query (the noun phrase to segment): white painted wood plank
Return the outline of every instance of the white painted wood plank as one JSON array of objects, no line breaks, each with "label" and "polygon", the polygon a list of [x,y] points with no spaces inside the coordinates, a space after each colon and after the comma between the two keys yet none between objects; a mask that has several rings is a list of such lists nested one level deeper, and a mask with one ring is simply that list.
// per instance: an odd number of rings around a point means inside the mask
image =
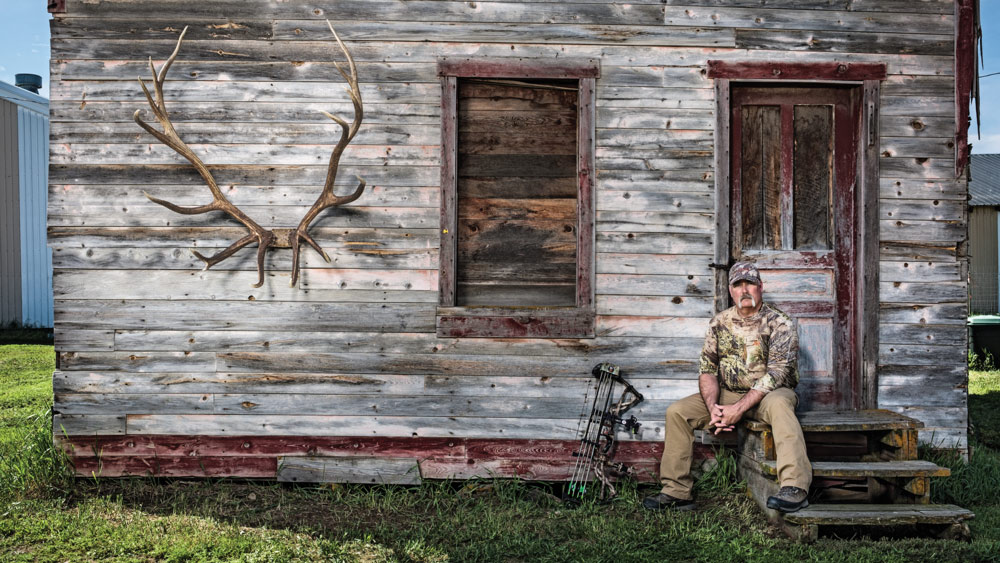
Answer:
[{"label": "white painted wood plank", "polygon": [[54,346],[56,351],[110,351],[114,349],[114,331],[110,330],[67,330],[58,326],[54,328]]},{"label": "white painted wood plank", "polygon": [[180,371],[187,372],[216,372],[216,354],[212,352],[180,352],[176,351],[136,352],[71,351],[60,353],[59,368],[67,371],[78,370],[145,372]]},{"label": "white painted wood plank", "polygon": [[53,419],[53,434],[61,436],[90,436],[121,435],[126,433],[126,418],[124,414],[102,415],[70,415],[54,414]]},{"label": "white painted wood plank", "polygon": [[282,456],[278,458],[277,481],[282,482],[317,483],[351,483],[417,485],[421,483],[421,478],[418,461],[414,458],[371,457],[308,457]]},{"label": "white painted wood plank", "polygon": [[[226,213],[217,212],[195,215],[178,214],[151,202],[142,204],[126,207],[111,205],[53,208],[48,214],[48,225],[56,226],[118,227],[122,226],[163,227],[210,226],[231,227],[234,223]],[[439,210],[430,208],[370,207],[357,203],[324,211],[312,225],[311,229],[324,227],[421,229],[435,227],[439,222]],[[309,206],[241,206],[242,211],[266,228],[295,228],[309,210]]]},{"label": "white painted wood plank", "polygon": [[321,303],[273,302],[249,300],[236,294],[237,301],[193,301],[137,300],[131,301],[109,300],[57,300],[55,307],[56,322],[65,328],[137,330],[175,329],[182,326],[191,330],[251,330],[296,331],[307,325],[309,330],[319,331],[406,332],[435,332],[434,304],[395,303],[390,307],[380,303],[360,302]]},{"label": "white painted wood plank", "polygon": [[[61,276],[85,274],[99,280],[104,271],[117,269],[128,270],[202,270],[205,264],[191,252],[191,247],[124,247],[116,246],[111,248],[77,248],[53,247],[53,266]],[[353,269],[391,270],[405,276],[406,270],[438,270],[438,253],[436,249],[419,248],[405,249],[380,249],[377,242],[371,247],[342,248],[317,236],[315,240],[323,247],[330,259],[329,263],[316,253],[308,249],[300,254],[300,266],[303,271],[314,269]],[[211,269],[215,271],[256,271],[256,252],[246,252],[236,254]],[[291,251],[280,250],[269,253],[264,265],[268,271],[290,270],[292,265]],[[225,247],[198,246],[198,251],[208,256],[224,251]],[[146,242],[132,241],[138,245]],[[67,270],[74,270],[71,275]]]},{"label": "white painted wood plank", "polygon": [[[522,398],[560,398],[574,405],[583,401],[587,389],[593,385],[593,378],[582,376],[575,377],[460,375],[433,376],[378,374],[300,373],[138,373],[88,371],[80,372],[56,370],[53,378],[55,392],[62,394],[119,394],[142,393],[163,396],[175,394],[203,394],[278,393],[307,395],[324,394],[331,395],[370,394],[391,396],[428,394],[462,397],[488,394],[496,396]],[[676,379],[656,379],[628,377],[629,382],[645,395],[663,400],[672,400],[697,392],[697,375],[692,373],[675,373]]]},{"label": "white painted wood plank", "polygon": [[355,290],[400,291],[417,291],[432,292],[437,289],[437,270],[387,270],[324,268],[301,269],[298,287],[288,287],[289,271],[268,273],[267,279],[275,281],[258,288],[249,287],[234,294],[234,285],[256,282],[257,276],[248,272],[236,272],[221,270],[200,271],[159,269],[146,271],[143,284],[131,283],[135,276],[135,270],[58,270],[54,277],[58,280],[56,298],[67,300],[115,299],[137,300],[152,299],[177,300],[202,300],[263,299],[287,301],[328,301],[332,296],[328,293]]},{"label": "white painted wood plank", "polygon": [[[189,147],[208,165],[226,165],[249,164],[262,162],[272,165],[322,165],[326,164],[335,145],[324,143],[306,145],[246,143],[219,143],[205,144],[189,143]],[[187,164],[186,160],[174,151],[150,137],[146,143],[123,143],[111,145],[83,143],[50,145],[50,163],[55,164],[134,164]],[[345,152],[341,160],[345,165],[378,166],[405,165],[416,166],[434,166],[440,157],[438,147],[431,145],[420,146],[400,145],[363,145],[351,144]]]},{"label": "white painted wood plank", "polygon": [[483,338],[441,338],[431,333],[379,332],[319,332],[306,330],[280,333],[270,330],[245,331],[235,330],[213,331],[173,330],[161,331],[125,330],[116,331],[114,342],[117,351],[194,351],[219,352],[236,351],[304,353],[317,352],[391,353],[408,354],[426,353],[472,355],[484,354],[489,355],[556,356],[582,355],[592,356],[597,364],[601,357],[657,357],[665,348],[685,354],[701,350],[702,338],[624,338],[606,337],[573,339]]},{"label": "white painted wood plank", "polygon": [[[332,436],[438,437],[530,439],[544,436],[548,439],[573,440],[578,438],[578,419],[493,419],[433,417],[334,416],[238,415],[128,415],[126,431],[130,434],[186,434],[208,436]],[[620,439],[642,441],[662,441],[664,421],[644,421],[639,436],[633,437],[620,433]]]},{"label": "white painted wood plank", "polygon": [[[600,58],[604,64],[624,66],[704,66],[708,59],[757,62],[774,60],[782,56],[783,51],[763,49],[752,50],[720,47],[711,48],[676,46],[613,45],[547,45],[514,40],[499,44],[478,42],[465,43],[430,41],[425,38],[418,42],[399,43],[404,48],[386,49],[383,42],[353,42],[349,47],[357,63],[434,63],[438,57],[509,57],[512,50],[518,57],[548,59],[559,57]],[[888,74],[948,76],[953,75],[953,57],[949,55],[916,55],[908,53],[885,53],[801,51],[794,54],[802,62],[865,62],[886,63]],[[314,65],[335,59],[340,55],[330,48],[326,36],[317,42],[271,43],[260,45],[261,54],[269,60],[291,61],[285,65],[294,66],[298,62]],[[115,65],[99,61],[75,59],[67,53],[62,53],[53,64],[53,83],[64,76],[85,76],[88,72],[97,79],[114,71],[114,67],[123,62],[114,57]],[[230,67],[247,61],[221,60],[217,56],[199,63],[203,69],[209,63]],[[174,45],[175,35],[157,44],[164,54],[169,53]],[[177,61],[175,68],[181,69],[183,64],[193,64],[194,58]],[[121,75],[121,79],[133,79],[136,72]],[[73,68],[81,65],[92,65],[79,72]],[[57,41],[55,47],[62,47],[65,42]],[[147,72],[148,67],[143,67],[139,73]],[[214,41],[215,46],[226,42]],[[128,61],[138,64],[142,61]]]},{"label": "white painted wood plank", "polygon": [[[144,192],[182,206],[201,206],[212,199],[204,184],[191,183],[170,185],[158,184],[154,188],[146,184],[121,185],[53,184],[49,186],[49,203],[59,206],[75,206],[106,205],[110,202],[125,206],[144,205],[150,203]],[[312,206],[322,190],[323,182],[317,181],[315,185],[289,185],[285,184],[274,186],[261,185],[231,184],[222,188],[227,199],[237,206]],[[375,184],[367,186],[362,197],[367,205],[382,207],[439,207],[439,186],[388,186]],[[357,178],[341,176],[337,192],[351,193],[357,184]],[[696,196],[677,195],[680,198]]]}]

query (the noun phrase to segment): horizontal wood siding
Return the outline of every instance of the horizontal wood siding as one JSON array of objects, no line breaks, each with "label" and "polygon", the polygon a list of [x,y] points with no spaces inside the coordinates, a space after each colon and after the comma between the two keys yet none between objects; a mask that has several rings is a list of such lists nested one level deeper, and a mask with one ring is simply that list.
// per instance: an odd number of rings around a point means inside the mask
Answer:
[{"label": "horizontal wood siding", "polygon": [[[966,178],[954,179],[953,13],[951,0],[908,2],[749,1],[741,2],[640,0],[632,3],[350,0],[320,3],[223,1],[210,3],[70,0],[52,25],[51,153],[48,226],[55,270],[56,423],[82,464],[101,463],[111,475],[143,472],[130,458],[145,441],[168,435],[171,449],[193,447],[199,436],[279,443],[293,436],[335,440],[474,440],[559,441],[562,454],[574,438],[594,363],[611,361],[645,394],[635,460],[654,472],[666,405],[697,390],[696,364],[715,296],[715,92],[706,61],[886,64],[880,109],[879,262],[880,404],[926,420],[925,439],[965,448],[964,350]],[[592,58],[601,65],[596,92],[595,333],[594,339],[437,338],[435,320],[440,280],[441,86],[438,61],[512,56],[529,62]],[[293,227],[319,193],[339,130],[320,110],[351,119],[352,107],[332,62],[343,60],[323,19],[331,19],[357,62],[366,119],[342,160],[336,192],[346,194],[361,175],[370,186],[356,202],[322,213],[310,232],[330,254],[331,264],[305,249],[298,289],[289,288],[290,251],[270,252],[264,286],[257,288],[252,248],[206,271],[188,249],[213,254],[243,236],[244,229],[220,214],[181,216],[150,202],[142,192],[183,205],[204,205],[211,197],[191,166],[133,124],[132,113],[148,109],[135,76],[148,76],[148,56],[159,64],[172,52],[180,28],[191,26],[164,90],[178,132],[212,169],[225,195],[266,227]],[[177,456],[163,474],[275,476],[277,456],[303,456],[303,449],[280,444],[262,454],[231,446],[203,451],[204,465]],[[516,474],[531,454],[448,456],[442,451],[418,462],[422,477]],[[91,460],[79,445],[94,441],[135,449],[122,458]],[[561,476],[558,460],[548,459],[523,474]],[[402,445],[376,455],[409,460],[414,452]],[[520,196],[532,187],[512,182],[508,188]],[[568,187],[553,179],[545,185],[556,192]]]}]

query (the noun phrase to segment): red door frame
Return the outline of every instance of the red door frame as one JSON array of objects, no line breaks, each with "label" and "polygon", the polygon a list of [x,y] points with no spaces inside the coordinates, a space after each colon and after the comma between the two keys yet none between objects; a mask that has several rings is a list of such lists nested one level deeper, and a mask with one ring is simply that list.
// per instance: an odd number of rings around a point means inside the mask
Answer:
[{"label": "red door frame", "polygon": [[853,392],[848,406],[853,409],[878,408],[878,193],[879,105],[881,81],[886,79],[886,65],[881,63],[800,63],[732,62],[709,60],[707,76],[714,80],[716,108],[715,163],[716,229],[714,254],[716,310],[721,310],[728,306],[727,278],[725,274],[730,260],[731,182],[731,119],[730,87],[741,82],[767,82],[791,80],[805,85],[844,84],[860,86],[860,121],[857,131],[855,200],[854,279],[843,281],[854,285],[855,309],[850,313],[854,318],[854,328],[850,329],[852,348],[857,365],[845,375]]},{"label": "red door frame", "polygon": [[[802,255],[795,258],[786,257],[780,262],[783,266],[807,268],[817,266],[833,268],[835,279],[836,305],[834,310],[806,310],[809,305],[821,305],[825,309],[825,303],[798,303],[795,311],[787,308],[785,312],[794,315],[798,313],[828,315],[834,317],[834,374],[835,382],[833,402],[838,408],[854,408],[857,382],[852,375],[858,373],[857,319],[856,278],[856,203],[855,199],[857,148],[860,123],[860,86],[825,87],[813,84],[770,84],[746,83],[734,88],[731,94],[731,164],[732,176],[730,197],[731,205],[731,254],[735,255],[732,241],[740,241],[742,219],[741,186],[742,130],[741,107],[745,104],[781,106],[782,148],[781,170],[783,203],[789,201],[793,186],[793,105],[833,105],[835,109],[834,120],[834,153],[832,223],[833,253],[785,251]],[[788,224],[792,221],[792,210],[782,205],[782,222]]]}]

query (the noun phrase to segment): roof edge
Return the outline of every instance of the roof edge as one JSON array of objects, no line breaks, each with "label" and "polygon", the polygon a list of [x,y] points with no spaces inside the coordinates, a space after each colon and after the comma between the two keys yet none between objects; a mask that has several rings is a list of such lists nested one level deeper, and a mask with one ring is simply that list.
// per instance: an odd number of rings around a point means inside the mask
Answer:
[{"label": "roof edge", "polygon": [[26,90],[2,81],[0,81],[0,99],[4,99],[23,107],[48,115],[49,111],[49,100],[44,97]]}]

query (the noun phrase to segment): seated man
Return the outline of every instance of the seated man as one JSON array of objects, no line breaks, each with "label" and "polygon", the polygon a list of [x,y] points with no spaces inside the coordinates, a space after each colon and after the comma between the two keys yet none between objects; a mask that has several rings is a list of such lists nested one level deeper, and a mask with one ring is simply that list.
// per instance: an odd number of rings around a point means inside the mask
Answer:
[{"label": "seated man", "polygon": [[735,305],[715,316],[711,321],[701,355],[698,393],[675,402],[667,409],[664,450],[660,468],[661,493],[644,498],[643,507],[652,510],[693,510],[691,465],[694,429],[714,429],[715,434],[733,431],[736,423],[745,416],[771,424],[775,443],[780,491],[767,500],[767,507],[784,512],[794,512],[808,505],[807,494],[812,478],[812,469],[807,456],[802,430],[794,412],[798,399],[794,389],[798,382],[797,364],[798,342],[796,326],[790,317],[773,306],[762,302],[762,283],[756,266],[748,262],[740,262],[732,266],[729,276],[729,291]]}]

